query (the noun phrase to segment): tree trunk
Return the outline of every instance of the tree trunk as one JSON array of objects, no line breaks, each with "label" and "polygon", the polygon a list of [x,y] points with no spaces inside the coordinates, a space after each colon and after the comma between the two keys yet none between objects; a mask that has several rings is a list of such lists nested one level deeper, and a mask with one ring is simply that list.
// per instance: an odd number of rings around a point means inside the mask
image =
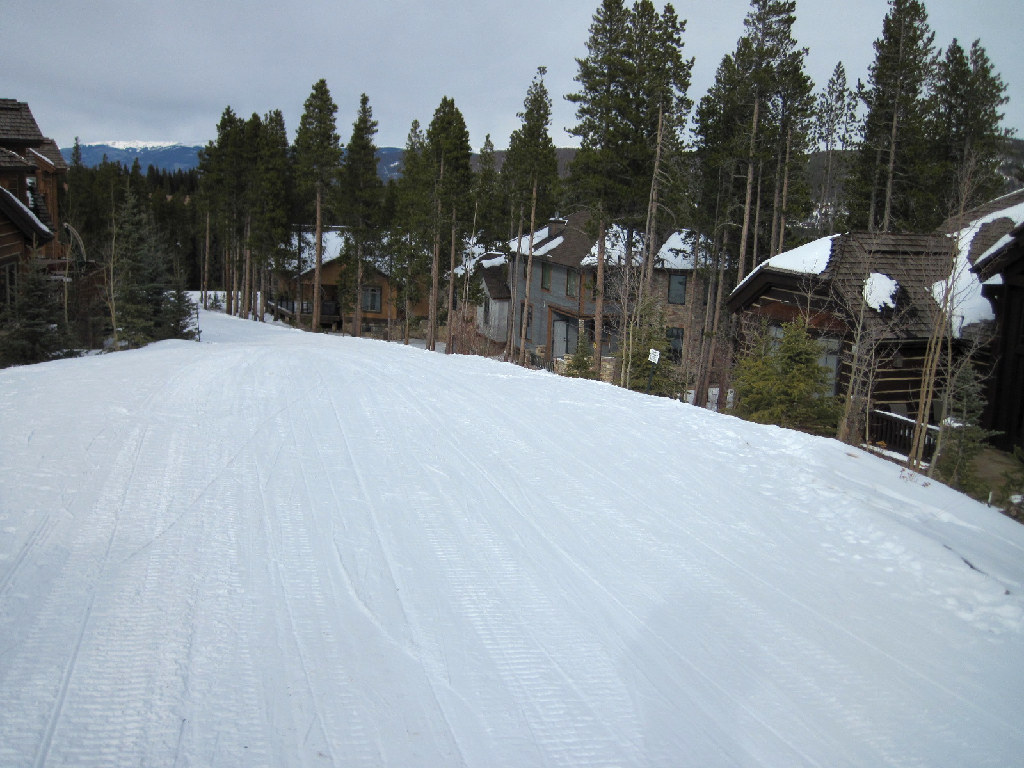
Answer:
[{"label": "tree trunk", "polygon": [[517,329],[515,322],[515,317],[518,306],[518,279],[520,259],[520,250],[523,237],[524,221],[524,208],[520,205],[518,232],[515,249],[511,257],[509,268],[510,308],[507,320],[507,335],[505,361],[512,361],[516,355],[515,340]]},{"label": "tree trunk", "polygon": [[659,104],[657,139],[653,173],[652,177],[645,235],[647,239],[647,255],[643,285],[644,290],[640,294],[641,303],[644,293],[650,295],[652,287],[654,260],[657,251],[655,243],[656,217],[659,194],[658,184],[663,134],[663,108]]},{"label": "tree trunk", "polygon": [[[352,335],[356,337],[360,337],[362,332],[362,298],[363,276],[362,242],[356,242],[356,280]],[[341,296],[339,294],[339,324],[343,315]]]},{"label": "tree trunk", "polygon": [[759,244],[760,222],[762,207],[763,169],[763,161],[758,161],[758,167],[756,185],[756,191],[752,243],[751,271],[758,266],[760,253]]},{"label": "tree trunk", "polygon": [[455,313],[455,283],[456,277],[455,268],[457,227],[456,222],[456,208],[453,203],[451,217],[451,236],[450,259],[450,268],[448,284],[447,313],[447,325],[446,354],[452,354],[454,350],[455,326],[456,322]]},{"label": "tree trunk", "polygon": [[208,294],[209,288],[210,254],[211,242],[211,227],[210,222],[211,216],[209,211],[206,212],[205,245],[202,284],[202,305],[205,310],[209,308]]},{"label": "tree trunk", "polygon": [[791,140],[792,128],[788,128],[787,133],[785,159],[783,167],[783,177],[779,228],[778,239],[778,246],[775,252],[780,254],[783,250],[785,238],[786,216],[788,200],[788,187],[791,149]]},{"label": "tree trunk", "polygon": [[738,266],[737,282],[742,281],[746,273],[745,267],[748,236],[749,232],[754,173],[754,160],[759,113],[759,98],[756,98],[754,105],[748,155],[746,189],[743,220],[741,232]]},{"label": "tree trunk", "polygon": [[245,241],[243,249],[243,264],[242,297],[240,317],[247,319],[250,315],[251,306],[252,262],[250,241],[251,223],[251,215],[247,215],[245,225],[244,235]]},{"label": "tree trunk", "polygon": [[896,152],[896,143],[898,128],[898,103],[893,110],[893,116],[891,126],[889,152],[884,203],[884,207],[881,232],[885,233],[889,232],[891,215]]},{"label": "tree trunk", "polygon": [[538,186],[538,180],[535,176],[533,181],[531,207],[530,233],[529,238],[527,266],[525,282],[524,304],[520,339],[519,364],[524,367],[526,363],[526,337],[530,312],[530,301],[536,215],[536,209]]},{"label": "tree trunk", "polygon": [[599,215],[597,253],[596,279],[594,325],[594,366],[599,379],[602,375],[603,316],[604,308],[605,274],[605,255],[606,235],[603,209]]},{"label": "tree trunk", "polygon": [[315,206],[315,244],[314,248],[315,254],[314,282],[313,286],[311,330],[319,333],[321,322],[321,280],[323,245],[322,207],[322,187],[317,183]]}]

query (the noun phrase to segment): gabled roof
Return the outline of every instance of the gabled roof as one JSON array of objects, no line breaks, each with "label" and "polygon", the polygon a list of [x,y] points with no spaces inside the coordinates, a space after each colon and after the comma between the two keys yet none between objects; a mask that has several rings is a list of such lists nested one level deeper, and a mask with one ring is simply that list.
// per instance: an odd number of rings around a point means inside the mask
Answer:
[{"label": "gabled roof", "polygon": [[507,301],[511,299],[511,293],[506,281],[505,271],[502,265],[498,264],[479,268],[478,272],[483,282],[485,290],[492,301]]},{"label": "gabled roof", "polygon": [[63,157],[55,141],[46,137],[41,146],[29,149],[27,153],[32,160],[46,169],[56,171],[66,171],[68,167],[67,163]]},{"label": "gabled roof", "polygon": [[14,151],[6,148],[0,147],[0,168],[21,170],[26,172],[33,171],[35,167],[26,158]]},{"label": "gabled roof", "polygon": [[[535,258],[542,257],[548,261],[565,266],[578,268],[593,244],[594,238],[586,232],[590,216],[585,212],[577,212],[564,219],[553,219],[545,226],[535,231],[533,239],[533,253]],[[529,235],[525,233],[521,240],[513,239],[510,243],[510,248],[514,253],[518,249],[519,253],[525,256],[529,253]]]},{"label": "gabled roof", "polygon": [[[852,232],[818,240],[774,257],[758,266],[731,294],[728,303],[731,311],[736,312],[748,306],[777,285],[811,293],[819,300],[834,301],[846,308],[854,308],[872,300],[868,322],[886,322],[889,307],[900,313],[899,334],[908,337],[926,337],[930,332],[937,303],[936,290],[950,275],[952,241],[948,235],[910,235]],[[880,285],[892,285],[890,296],[876,297]]]},{"label": "gabled roof", "polygon": [[39,146],[45,140],[35,120],[27,103],[5,98],[0,100],[0,146]]},{"label": "gabled roof", "polygon": [[54,239],[54,233],[24,204],[5,188],[0,187],[0,214],[6,215],[25,236],[30,241],[34,238],[39,245],[44,244]]}]

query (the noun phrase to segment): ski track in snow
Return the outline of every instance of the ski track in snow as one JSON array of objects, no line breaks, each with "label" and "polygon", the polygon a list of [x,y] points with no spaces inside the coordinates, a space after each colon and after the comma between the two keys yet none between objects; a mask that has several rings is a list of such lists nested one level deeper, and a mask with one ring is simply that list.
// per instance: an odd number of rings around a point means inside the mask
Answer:
[{"label": "ski track in snow", "polygon": [[304,334],[204,313],[204,344],[169,342],[141,351],[0,371],[0,765],[433,766],[1004,766],[1024,755],[1020,691],[1024,689],[1024,529],[961,496],[838,443],[744,423],[672,402],[470,358],[445,356],[368,341]]}]

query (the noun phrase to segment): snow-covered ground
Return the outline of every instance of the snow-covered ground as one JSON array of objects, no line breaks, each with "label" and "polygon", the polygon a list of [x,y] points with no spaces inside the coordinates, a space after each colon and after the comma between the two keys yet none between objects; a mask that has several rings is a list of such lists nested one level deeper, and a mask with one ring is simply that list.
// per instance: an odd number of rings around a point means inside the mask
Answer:
[{"label": "snow-covered ground", "polygon": [[0,371],[0,766],[1007,766],[1021,763],[1024,745],[1024,527],[942,486],[837,442],[745,423],[679,403],[476,358],[449,357],[384,342],[310,334],[203,313],[203,342],[164,342],[148,349]]}]

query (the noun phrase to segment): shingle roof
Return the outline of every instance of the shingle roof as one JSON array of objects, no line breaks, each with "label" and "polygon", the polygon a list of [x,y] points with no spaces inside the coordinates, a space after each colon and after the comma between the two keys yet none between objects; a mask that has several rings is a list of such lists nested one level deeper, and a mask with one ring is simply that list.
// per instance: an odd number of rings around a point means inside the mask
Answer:
[{"label": "shingle roof", "polygon": [[69,168],[55,141],[48,138],[44,138],[42,145],[38,147],[30,149],[28,153],[39,157],[56,171],[63,171]]},{"label": "shingle roof", "polygon": [[30,171],[35,168],[28,160],[12,150],[0,147],[0,168],[17,169],[25,171]]},{"label": "shingle roof", "polygon": [[0,99],[0,146],[38,146],[43,142],[44,138],[35,120],[27,103],[19,102],[14,99]]},{"label": "shingle roof", "polygon": [[511,295],[510,290],[507,284],[506,280],[504,267],[500,265],[483,267],[479,271],[483,281],[487,293],[491,300],[511,300]]},{"label": "shingle roof", "polygon": [[886,275],[898,283],[900,291],[896,309],[900,314],[900,328],[908,336],[928,336],[931,331],[937,306],[932,291],[932,286],[948,277],[951,271],[952,243],[947,235],[901,235],[858,232],[848,234],[835,239],[829,265],[821,276],[829,282],[848,307],[859,307],[864,290],[865,282],[872,273]]},{"label": "shingle roof", "polygon": [[[855,311],[860,306],[867,282],[873,273],[887,276],[899,286],[895,310],[899,315],[898,332],[901,337],[922,337],[930,334],[937,304],[932,292],[933,286],[950,275],[953,243],[949,236],[942,234],[895,234],[853,232],[832,238],[827,263],[822,270],[815,269],[804,273],[774,267],[769,261],[763,264],[735,289],[729,300],[730,310],[737,311],[749,305],[774,285],[790,285],[797,289],[802,285],[818,299],[837,304],[841,314]],[[887,323],[891,311],[871,311],[865,318],[868,324]]]}]

